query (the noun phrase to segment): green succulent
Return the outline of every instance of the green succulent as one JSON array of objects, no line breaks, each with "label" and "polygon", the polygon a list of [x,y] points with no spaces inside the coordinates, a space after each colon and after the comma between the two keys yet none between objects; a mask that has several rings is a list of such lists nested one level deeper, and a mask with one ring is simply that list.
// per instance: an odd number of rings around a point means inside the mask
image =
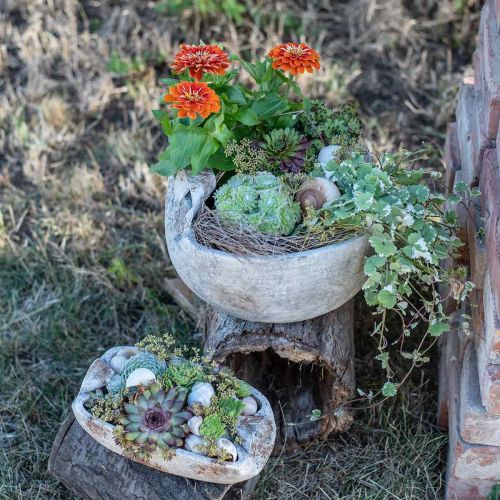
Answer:
[{"label": "green succulent", "polygon": [[339,141],[347,141],[355,143],[358,139],[362,130],[362,124],[358,116],[357,110],[355,106],[351,104],[345,104],[334,110],[325,105],[321,100],[312,100],[308,111],[300,115],[300,123],[305,133],[310,137],[314,139],[320,139],[324,145],[340,143]]},{"label": "green succulent", "polygon": [[210,440],[217,440],[225,434],[226,430],[225,426],[220,416],[215,413],[205,417],[202,422],[199,429],[200,435]]},{"label": "green succulent", "polygon": [[124,415],[120,420],[120,424],[124,427],[117,440],[127,449],[139,450],[143,452],[151,452],[158,448],[164,450],[176,447],[182,447],[183,439],[188,433],[187,421],[193,414],[184,408],[186,400],[186,391],[180,389],[172,388],[166,393],[158,383],[153,383],[146,389],[137,393],[131,402],[123,404]]},{"label": "green succulent", "polygon": [[166,363],[153,354],[148,352],[140,352],[129,359],[125,365],[124,365],[120,374],[123,384],[125,384],[128,377],[135,369],[144,368],[151,370],[157,378],[163,374],[166,368]]},{"label": "green succulent", "polygon": [[97,390],[88,393],[88,398],[83,404],[84,408],[88,409],[86,410],[91,410],[94,406],[98,400],[100,400],[104,399],[105,395],[102,389],[95,389]]},{"label": "green succulent", "polygon": [[218,404],[221,414],[225,417],[229,419],[234,419],[240,416],[242,412],[245,407],[244,403],[239,400],[235,398],[230,397],[226,398],[220,400]]},{"label": "green succulent", "polygon": [[311,143],[308,139],[301,135],[294,129],[287,128],[285,129],[275,129],[264,136],[264,142],[261,143],[261,146],[268,156],[270,161],[276,165],[281,171],[296,174],[303,170],[307,151]]},{"label": "green succulent", "polygon": [[215,206],[222,219],[230,223],[236,224],[243,223],[263,233],[279,235],[288,235],[293,231],[300,217],[300,205],[294,201],[291,190],[282,179],[268,172],[260,172],[255,175],[236,175],[230,178],[228,182],[220,187],[215,194]]},{"label": "green succulent", "polygon": [[176,363],[170,363],[167,367],[161,378],[162,384],[166,387],[181,387],[188,390],[197,382],[205,379],[203,368],[199,365],[187,360],[184,360]]}]

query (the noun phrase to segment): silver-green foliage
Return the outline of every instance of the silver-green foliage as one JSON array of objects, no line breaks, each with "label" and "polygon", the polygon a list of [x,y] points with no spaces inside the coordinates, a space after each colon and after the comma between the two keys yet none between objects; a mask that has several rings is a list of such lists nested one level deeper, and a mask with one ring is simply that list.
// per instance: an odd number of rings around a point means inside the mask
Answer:
[{"label": "silver-green foliage", "polygon": [[236,175],[218,189],[215,194],[216,208],[221,217],[231,223],[248,225],[263,233],[279,235],[289,235],[294,229],[300,217],[300,205],[294,201],[292,192],[283,180],[268,172],[260,172],[255,175]]},{"label": "silver-green foliage", "polygon": [[[326,166],[343,195],[328,207],[320,211],[322,223],[328,227],[351,227],[368,235],[373,253],[366,261],[364,269],[367,279],[363,288],[366,301],[381,315],[381,320],[375,324],[375,333],[380,336],[378,359],[387,373],[388,379],[382,386],[382,396],[395,396],[397,388],[390,365],[385,323],[387,310],[394,310],[402,322],[402,333],[400,343],[402,356],[412,361],[412,367],[430,361],[424,348],[408,352],[404,350],[403,340],[414,332],[418,324],[425,320],[427,324],[425,336],[437,338],[449,329],[449,318],[445,313],[437,287],[440,282],[451,284],[458,282],[456,300],[463,300],[473,285],[465,280],[460,268],[453,273],[443,270],[440,263],[462,245],[456,234],[457,222],[455,210],[446,210],[446,203],[453,205],[460,202],[460,196],[454,195],[447,196],[431,191],[424,181],[427,174],[434,179],[440,177],[439,173],[408,167],[408,162],[416,160],[409,153],[385,154],[375,163],[366,162],[362,155],[353,153],[350,159],[337,163],[333,160]],[[469,190],[468,195],[473,196],[478,193]]]}]

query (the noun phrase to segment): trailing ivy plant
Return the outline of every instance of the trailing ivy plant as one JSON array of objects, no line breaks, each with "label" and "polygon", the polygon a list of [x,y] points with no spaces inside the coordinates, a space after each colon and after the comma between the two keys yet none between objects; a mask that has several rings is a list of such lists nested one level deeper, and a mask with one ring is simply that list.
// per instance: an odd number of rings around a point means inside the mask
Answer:
[{"label": "trailing ivy plant", "polygon": [[[373,254],[366,259],[364,270],[367,279],[363,288],[366,301],[380,318],[375,324],[373,334],[379,337],[377,358],[386,372],[387,378],[381,389],[382,396],[396,396],[398,383],[394,378],[386,324],[388,311],[392,311],[401,319],[402,329],[398,342],[400,355],[412,361],[412,368],[429,361],[427,354],[430,347],[424,347],[427,336],[436,339],[449,329],[449,319],[443,308],[443,299],[438,292],[438,284],[448,284],[456,300],[463,300],[474,285],[462,279],[466,275],[460,269],[444,270],[440,263],[462,245],[456,233],[458,225],[455,210],[445,210],[446,203],[457,204],[461,196],[433,193],[425,183],[426,178],[437,179],[441,174],[407,166],[418,159],[414,154],[403,152],[398,154],[386,153],[376,162],[367,162],[361,153],[352,153],[351,157],[341,162],[331,161],[326,168],[343,194],[340,198],[323,208],[312,218],[306,218],[305,225],[311,219],[311,231],[331,230],[337,227],[348,228],[367,235]],[[415,350],[405,350],[405,339],[415,334],[416,328],[422,321],[426,323],[425,333]],[[478,192],[468,191],[470,197]],[[462,191],[466,186],[458,186]]]}]

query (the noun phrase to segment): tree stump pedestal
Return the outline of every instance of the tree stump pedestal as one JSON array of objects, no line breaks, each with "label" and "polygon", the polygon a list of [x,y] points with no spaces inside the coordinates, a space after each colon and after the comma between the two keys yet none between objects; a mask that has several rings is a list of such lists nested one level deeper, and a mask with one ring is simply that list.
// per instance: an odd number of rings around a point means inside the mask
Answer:
[{"label": "tree stump pedestal", "polygon": [[[255,323],[238,319],[221,312],[210,306],[202,308],[199,315],[199,324],[204,337],[204,350],[215,360],[233,369],[237,376],[263,392],[273,407],[277,428],[275,453],[280,453],[283,449],[292,450],[319,438],[325,438],[334,431],[346,431],[352,422],[352,414],[346,403],[352,398],[355,386],[354,368],[353,315],[353,299],[337,309],[317,318],[301,322],[282,324]],[[316,420],[310,419],[313,410],[320,410],[322,416]]]}]

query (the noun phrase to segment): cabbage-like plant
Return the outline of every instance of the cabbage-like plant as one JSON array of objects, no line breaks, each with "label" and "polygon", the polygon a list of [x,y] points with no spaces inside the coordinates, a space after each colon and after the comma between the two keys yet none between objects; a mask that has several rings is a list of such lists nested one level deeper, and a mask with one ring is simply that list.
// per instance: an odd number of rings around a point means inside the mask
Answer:
[{"label": "cabbage-like plant", "polygon": [[283,179],[268,172],[260,172],[255,175],[235,175],[225,184],[218,189],[215,194],[215,205],[220,217],[227,222],[235,224],[241,223],[249,226],[263,233],[278,235],[289,235],[294,229],[300,217],[300,205],[294,201],[293,194]]}]

